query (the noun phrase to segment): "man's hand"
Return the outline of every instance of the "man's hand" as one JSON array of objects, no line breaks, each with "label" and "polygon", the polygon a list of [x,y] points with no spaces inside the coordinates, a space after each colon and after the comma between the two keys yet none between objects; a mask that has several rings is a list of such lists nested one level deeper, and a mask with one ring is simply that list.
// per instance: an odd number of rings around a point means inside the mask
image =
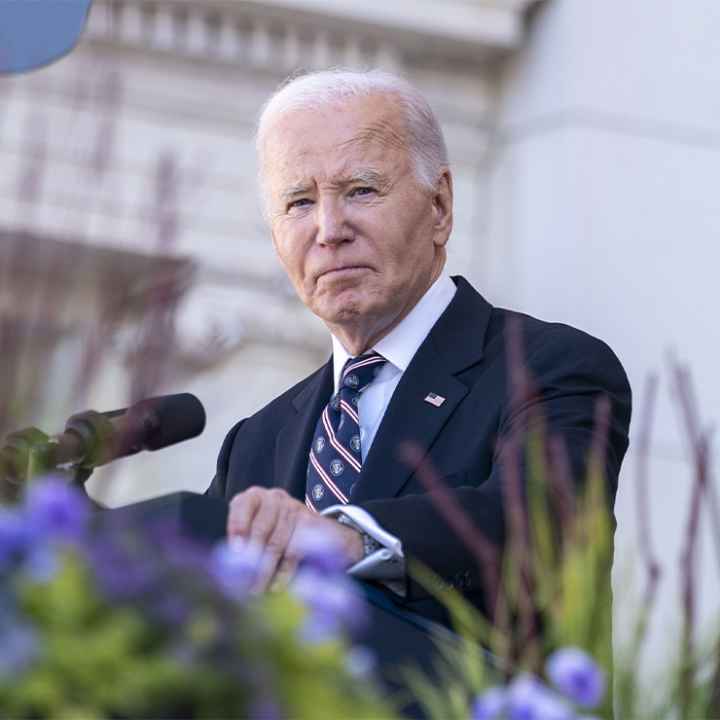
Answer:
[{"label": "man's hand", "polygon": [[302,503],[289,496],[284,490],[253,487],[234,496],[230,503],[227,525],[228,538],[240,537],[264,549],[266,565],[258,582],[257,590],[264,590],[271,586],[281,586],[289,581],[295,573],[300,559],[300,540],[303,532],[317,528],[337,538],[339,546],[347,561],[348,567],[361,559],[363,555],[362,537],[359,532],[334,520],[323,517],[311,511]]}]

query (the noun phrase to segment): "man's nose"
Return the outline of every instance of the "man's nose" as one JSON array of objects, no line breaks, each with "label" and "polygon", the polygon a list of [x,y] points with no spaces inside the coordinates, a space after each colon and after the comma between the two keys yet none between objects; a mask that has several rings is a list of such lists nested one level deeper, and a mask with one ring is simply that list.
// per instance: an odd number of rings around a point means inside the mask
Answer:
[{"label": "man's nose", "polygon": [[341,199],[336,197],[327,197],[320,200],[317,206],[317,235],[316,240],[319,244],[330,245],[335,245],[352,240],[352,232],[349,226],[347,217],[344,211]]}]

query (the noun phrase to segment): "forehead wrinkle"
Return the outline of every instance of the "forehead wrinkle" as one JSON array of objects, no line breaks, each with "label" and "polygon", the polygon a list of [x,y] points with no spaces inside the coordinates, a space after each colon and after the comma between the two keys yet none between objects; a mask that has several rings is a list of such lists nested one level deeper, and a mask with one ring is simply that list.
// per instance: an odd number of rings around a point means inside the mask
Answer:
[{"label": "forehead wrinkle", "polygon": [[381,120],[366,125],[362,128],[351,138],[341,143],[340,147],[347,148],[357,144],[376,143],[389,147],[402,150],[407,150],[408,146],[407,139],[395,126],[392,122],[385,120]]}]

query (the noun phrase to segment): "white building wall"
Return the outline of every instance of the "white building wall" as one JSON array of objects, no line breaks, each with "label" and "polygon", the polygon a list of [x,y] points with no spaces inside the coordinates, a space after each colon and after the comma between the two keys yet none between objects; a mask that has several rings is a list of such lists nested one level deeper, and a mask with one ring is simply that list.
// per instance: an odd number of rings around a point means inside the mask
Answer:
[{"label": "white building wall", "polygon": [[[445,130],[456,173],[456,227],[450,251],[450,269],[466,273],[476,253],[478,204],[488,143],[486,119],[492,114],[495,69],[484,60],[522,42],[522,12],[533,0],[507,4],[500,0],[481,3],[452,2],[451,22],[439,26],[418,15],[413,2],[399,2],[389,16],[385,2],[324,4],[321,11],[311,2],[224,3],[213,0],[123,0],[113,3],[96,0],[84,40],[69,57],[37,73],[0,80],[0,215],[7,226],[25,228],[50,238],[60,235],[84,242],[90,248],[105,247],[149,257],[166,254],[192,258],[197,267],[196,282],[180,309],[179,323],[181,355],[201,354],[215,330],[225,338],[230,349],[221,359],[193,372],[171,373],[156,393],[195,391],[207,408],[208,426],[201,438],[156,454],[142,454],[95,473],[89,485],[94,496],[112,505],[180,489],[204,490],[211,478],[220,444],[231,424],[259,408],[320,365],[330,353],[327,331],[294,297],[276,259],[259,210],[252,132],[258,111],[273,89],[292,71],[336,65],[377,66],[404,73],[428,95]],[[179,170],[178,233],[171,245],[159,246],[155,188],[158,157],[171,154]],[[106,352],[105,369],[84,402],[99,410],[127,405],[128,384],[122,343]],[[19,202],[16,187],[29,153],[28,139],[41,141],[45,158],[41,188],[31,204]],[[107,168],[99,175],[88,168],[102,118],[111,115],[113,132],[105,138]],[[117,75],[120,100],[109,112],[98,99],[111,75]],[[72,406],[35,421],[49,432],[64,414],[80,409]]]},{"label": "white building wall", "polygon": [[[661,376],[659,404],[654,418],[648,498],[654,543],[664,574],[649,656],[649,670],[665,662],[679,626],[679,572],[692,477],[687,440],[671,390],[668,351],[691,368],[702,419],[706,426],[720,420],[720,375],[717,371],[720,337],[717,320],[720,219],[720,94],[715,91],[720,73],[720,4],[713,0],[686,3],[652,0],[585,2],[578,0],[555,0],[538,8],[525,47],[509,61],[503,73],[486,254],[479,259],[476,272],[491,299],[542,317],[576,325],[606,340],[618,354],[628,372],[634,392],[635,411],[630,450],[621,479],[617,505],[618,525],[614,579],[618,612],[628,605],[627,564],[639,561],[635,502],[637,443],[644,384],[650,372]],[[710,545],[708,516],[701,517],[704,544],[698,562],[701,615],[706,619],[717,612],[720,593],[720,558]],[[620,640],[628,627],[620,617],[616,628]]]}]

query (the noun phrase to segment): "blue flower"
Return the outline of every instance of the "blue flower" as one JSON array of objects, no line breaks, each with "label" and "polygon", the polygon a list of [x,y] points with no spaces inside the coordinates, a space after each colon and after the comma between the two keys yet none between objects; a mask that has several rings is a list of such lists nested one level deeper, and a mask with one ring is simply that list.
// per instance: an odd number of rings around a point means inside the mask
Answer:
[{"label": "blue flower", "polygon": [[606,679],[604,673],[591,656],[579,648],[567,647],[556,651],[548,658],[546,665],[546,674],[555,687],[567,697],[580,706],[586,708],[594,708],[601,702],[605,692]]},{"label": "blue flower", "polygon": [[573,720],[575,714],[562,698],[551,691],[532,675],[524,674],[515,678],[508,688],[507,699],[507,715],[510,720]]},{"label": "blue flower", "polygon": [[25,520],[19,512],[0,508],[0,573],[21,559],[26,551],[31,545],[32,536],[29,528]]},{"label": "blue flower", "polygon": [[367,619],[367,611],[363,599],[356,589],[352,581],[344,575],[331,576],[310,567],[300,569],[289,586],[291,591],[304,604],[308,611],[308,617],[302,632],[304,639],[310,642],[322,642],[335,637],[345,631],[353,631],[363,626]]},{"label": "blue flower", "polygon": [[44,543],[38,543],[29,549],[25,556],[22,568],[23,572],[33,581],[39,583],[46,583],[52,580],[56,573],[59,567],[59,561],[56,549]]},{"label": "blue flower", "polygon": [[7,680],[19,676],[31,666],[39,654],[39,646],[36,634],[30,626],[18,621],[10,623],[6,622],[0,627],[0,646],[3,650],[0,654],[0,680]]},{"label": "blue flower", "polygon": [[87,501],[78,490],[68,485],[66,481],[50,476],[33,483],[28,490],[25,501],[25,513],[34,537],[76,542],[81,538],[86,528],[89,517],[89,509]]},{"label": "blue flower", "polygon": [[172,592],[172,589],[166,588],[164,592],[149,600],[147,607],[150,616],[167,625],[172,626],[184,625],[189,620],[192,615],[192,606],[188,599],[181,594]]},{"label": "blue flower", "polygon": [[350,648],[346,653],[344,662],[345,668],[350,675],[359,680],[368,680],[373,679],[377,664],[376,658],[372,650],[364,646],[356,645]]},{"label": "blue flower", "polygon": [[473,704],[471,710],[471,720],[495,720],[501,718],[507,703],[507,693],[503,688],[497,687],[493,687],[478,695]]},{"label": "blue flower", "polygon": [[100,590],[110,599],[119,601],[132,600],[145,596],[156,588],[158,583],[158,572],[152,557],[135,552],[123,542],[124,538],[115,541],[103,533],[94,538],[92,543],[88,543],[84,549],[84,553],[96,579]]},{"label": "blue flower", "polygon": [[248,716],[249,720],[281,720],[284,716],[276,702],[269,698],[265,698],[261,697],[253,703],[248,712]]},{"label": "blue flower", "polygon": [[[150,524],[144,529],[143,538],[143,543],[151,543],[162,563],[174,571],[191,574],[200,573],[207,567],[207,561],[208,551],[204,546],[187,537],[183,536],[173,522],[162,521]],[[131,526],[125,529],[125,533],[138,534]]]},{"label": "blue flower", "polygon": [[239,600],[245,599],[251,592],[262,571],[265,561],[262,549],[258,546],[239,538],[219,542],[214,548],[210,557],[210,573],[223,593],[232,599]]},{"label": "blue flower", "polygon": [[330,530],[319,526],[304,527],[297,531],[294,541],[301,567],[308,567],[326,574],[342,574],[348,566],[349,562],[338,536]]}]

